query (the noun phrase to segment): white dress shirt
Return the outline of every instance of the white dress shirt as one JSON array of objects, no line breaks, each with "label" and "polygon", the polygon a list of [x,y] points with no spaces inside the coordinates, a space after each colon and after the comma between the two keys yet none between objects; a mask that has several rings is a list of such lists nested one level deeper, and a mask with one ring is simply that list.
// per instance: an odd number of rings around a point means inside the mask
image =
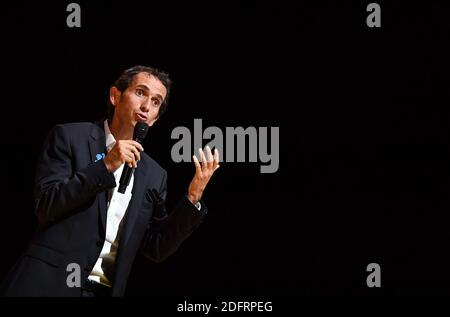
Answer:
[{"label": "white dress shirt", "polygon": [[[122,221],[126,213],[132,194],[134,175],[132,173],[129,185],[128,185],[124,194],[118,193],[118,186],[117,186],[109,191],[107,209],[106,232],[106,236],[104,244],[99,257],[88,278],[89,279],[106,285],[111,286],[110,278],[111,279],[115,263],[121,232]],[[108,121],[105,119],[104,126],[106,137],[106,145],[108,153],[112,148],[116,141],[109,128]],[[118,184],[125,164],[123,164],[113,173],[117,184]]]}]

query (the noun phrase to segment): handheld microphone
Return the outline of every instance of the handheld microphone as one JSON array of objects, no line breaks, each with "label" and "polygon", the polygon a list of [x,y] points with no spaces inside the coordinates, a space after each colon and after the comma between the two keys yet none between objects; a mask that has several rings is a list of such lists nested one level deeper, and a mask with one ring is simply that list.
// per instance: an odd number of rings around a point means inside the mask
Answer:
[{"label": "handheld microphone", "polygon": [[[134,168],[130,168],[127,164],[125,164],[120,179],[118,192],[123,194],[126,190],[126,188],[129,184],[131,177]],[[133,140],[141,144],[142,144],[147,134],[149,126],[145,123],[141,122],[137,122],[134,129]]]}]

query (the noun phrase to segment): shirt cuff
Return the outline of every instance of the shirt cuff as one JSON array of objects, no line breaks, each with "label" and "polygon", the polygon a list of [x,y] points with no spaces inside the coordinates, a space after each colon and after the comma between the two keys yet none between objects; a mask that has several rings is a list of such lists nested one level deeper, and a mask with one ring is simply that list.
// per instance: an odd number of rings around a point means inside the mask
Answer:
[{"label": "shirt cuff", "polygon": [[195,209],[203,215],[206,215],[208,211],[203,201],[201,200],[200,200],[195,204],[193,204],[188,198],[186,194],[185,197],[185,198],[191,206],[195,207]]}]

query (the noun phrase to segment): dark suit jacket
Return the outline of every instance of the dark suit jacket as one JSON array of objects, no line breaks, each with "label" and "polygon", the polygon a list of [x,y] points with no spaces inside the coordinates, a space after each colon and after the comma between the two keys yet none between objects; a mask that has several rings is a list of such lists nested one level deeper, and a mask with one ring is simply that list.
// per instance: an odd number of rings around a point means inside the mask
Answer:
[{"label": "dark suit jacket", "polygon": [[[67,271],[68,264],[75,263],[81,267],[81,285],[82,287],[98,258],[104,242],[107,211],[107,191],[116,186],[114,176],[107,171],[103,160],[96,160],[96,154],[106,153],[105,136],[103,121],[95,123],[77,123],[58,125],[52,129],[44,145],[37,165],[35,188],[36,212],[38,219],[38,229],[28,248],[5,280],[3,287],[5,296],[80,296],[80,288],[67,286],[66,279],[72,271]],[[207,210],[203,207],[200,211],[184,197],[169,215],[163,219],[153,217],[156,206],[148,191],[154,188],[164,200],[167,188],[166,182],[167,172],[146,154],[142,153],[135,173],[131,200],[124,219],[112,281],[113,287],[112,296],[120,296],[124,294],[128,277],[136,254],[140,248],[149,259],[157,262],[161,261],[174,252],[200,223]]]}]

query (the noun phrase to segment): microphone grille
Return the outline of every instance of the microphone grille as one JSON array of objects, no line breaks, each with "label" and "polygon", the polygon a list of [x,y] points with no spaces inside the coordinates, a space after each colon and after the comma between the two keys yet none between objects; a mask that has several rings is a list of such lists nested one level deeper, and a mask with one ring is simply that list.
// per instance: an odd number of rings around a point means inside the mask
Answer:
[{"label": "microphone grille", "polygon": [[149,127],[146,123],[141,122],[137,122],[134,129],[134,139],[143,139],[146,137]]}]

